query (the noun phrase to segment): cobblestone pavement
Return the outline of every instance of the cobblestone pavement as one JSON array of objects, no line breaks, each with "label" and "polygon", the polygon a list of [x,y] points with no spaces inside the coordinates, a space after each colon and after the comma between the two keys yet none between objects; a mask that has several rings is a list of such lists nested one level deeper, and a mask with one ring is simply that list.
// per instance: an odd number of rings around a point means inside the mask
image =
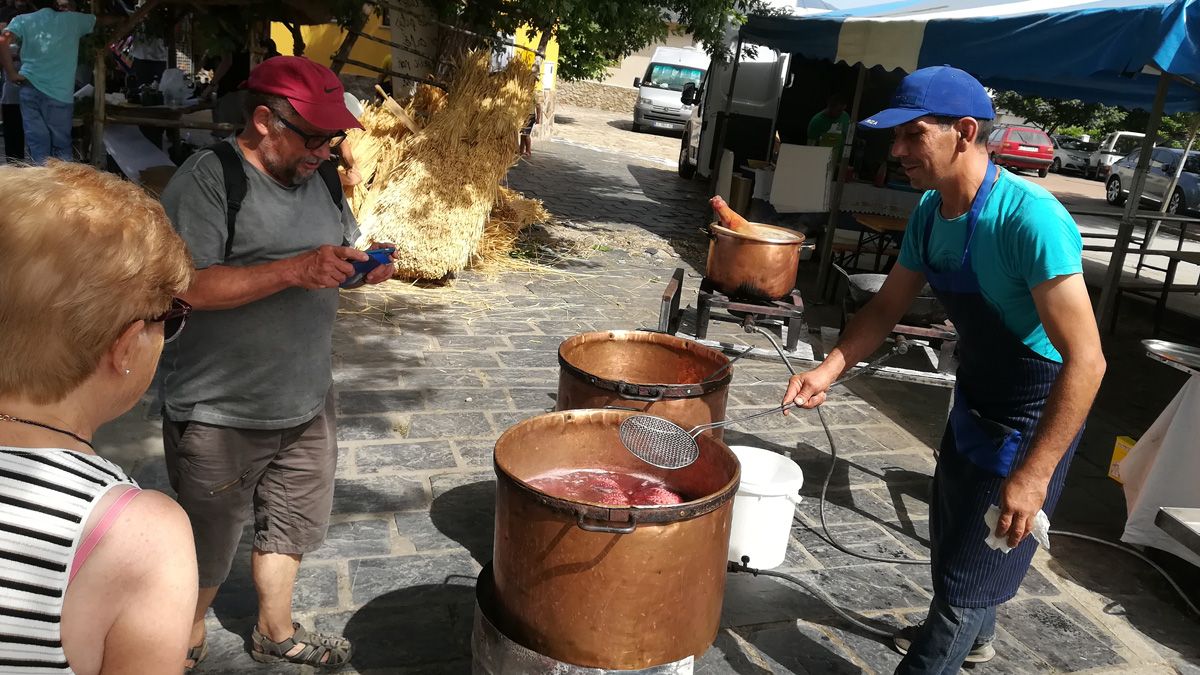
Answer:
[{"label": "cobblestone pavement", "polygon": [[[304,559],[294,605],[302,623],[349,636],[358,648],[348,673],[469,673],[474,578],[491,556],[495,486],[490,453],[496,437],[516,421],[553,408],[557,384],[556,348],[563,338],[585,331],[656,325],[659,297],[672,268],[687,268],[685,299],[693,300],[705,242],[695,228],[703,220],[702,185],[683,182],[661,165],[559,143],[543,143],[510,177],[512,186],[539,197],[565,224],[549,227],[540,239],[548,248],[593,241],[559,263],[562,273],[463,274],[452,289],[347,292],[335,336],[340,455],[332,526],[325,547]],[[1019,596],[1002,607],[997,658],[979,672],[1200,673],[1200,627],[1157,576],[1131,558],[1087,544],[1055,537],[1053,554],[1040,552]],[[947,395],[944,389],[863,380],[831,398],[827,408],[841,452],[831,484],[828,516],[833,534],[856,549],[897,559],[927,555],[929,475]],[[782,581],[736,574],[728,577],[721,631],[714,646],[696,662],[697,673],[887,673],[900,659],[888,646],[853,628],[805,590]],[[894,627],[921,617],[931,596],[927,567],[865,561],[834,550],[819,531],[817,494],[829,461],[827,443],[814,413],[767,417],[727,434],[727,441],[772,449],[795,459],[808,476],[783,570],[822,588],[842,606],[877,624]],[[267,667],[253,663],[245,653],[255,602],[249,578],[248,539],[209,619],[211,652],[202,673],[305,673],[297,667]],[[131,414],[100,438],[102,446],[118,445],[144,485],[166,488],[156,428]],[[778,403],[787,373],[780,364],[746,359],[736,365],[728,415],[739,416]],[[1084,461],[1072,484],[1110,490],[1097,463]],[[726,326],[709,335],[737,341],[736,326]],[[1078,506],[1081,521],[1106,511]]]},{"label": "cobblestone pavement", "polygon": [[[668,166],[676,166],[682,135],[678,132],[648,130],[636,133],[632,129],[632,110],[625,114],[568,105],[559,105],[555,114],[554,138],[552,142],[569,144],[594,149],[611,151]],[[535,153],[546,144],[535,146]]]}]

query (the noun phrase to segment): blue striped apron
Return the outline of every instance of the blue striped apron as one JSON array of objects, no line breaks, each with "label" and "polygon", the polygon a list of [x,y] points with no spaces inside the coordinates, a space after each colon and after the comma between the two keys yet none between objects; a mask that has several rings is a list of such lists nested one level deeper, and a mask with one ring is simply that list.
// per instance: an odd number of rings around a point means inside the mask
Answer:
[{"label": "blue striped apron", "polygon": [[[959,270],[935,271],[930,264],[929,242],[940,200],[935,203],[924,229],[922,246],[926,279],[947,311],[959,335],[956,395],[941,445],[932,488],[930,521],[932,574],[935,592],[957,607],[986,607],[1001,604],[1015,595],[1037,548],[1031,536],[1006,555],[984,544],[987,528],[982,517],[991,505],[999,503],[1002,481],[1027,453],[1051,389],[1063,366],[1034,352],[1005,326],[1000,316],[983,298],[971,264],[971,245],[976,224],[999,171],[989,162],[984,182],[977,193],[968,216],[965,246]],[[1051,480],[1043,509],[1049,517],[1060,495],[1081,431],[1058,465]]]}]

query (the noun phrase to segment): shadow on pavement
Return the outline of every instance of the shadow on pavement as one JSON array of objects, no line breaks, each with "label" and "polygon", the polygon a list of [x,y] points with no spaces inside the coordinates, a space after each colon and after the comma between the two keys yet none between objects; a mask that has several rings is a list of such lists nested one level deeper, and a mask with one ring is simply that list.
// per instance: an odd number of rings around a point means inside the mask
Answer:
[{"label": "shadow on pavement", "polygon": [[430,516],[433,524],[442,534],[463,546],[480,565],[492,560],[495,516],[496,485],[494,480],[486,480],[450,489],[432,501]]},{"label": "shadow on pavement", "polygon": [[428,672],[439,664],[469,662],[471,655],[470,645],[475,602],[475,588],[456,577],[441,584],[417,585],[385,594],[375,598],[353,613],[345,626],[343,634],[354,643],[356,649],[350,664],[358,671],[377,669],[377,672],[392,672],[401,667],[413,668],[413,672]]},{"label": "shadow on pavement", "polygon": [[684,132],[680,130],[661,129],[650,126],[643,125],[640,130],[634,130],[633,119],[613,119],[606,122],[608,126],[625,131],[660,136],[665,136],[677,138],[682,138]]}]

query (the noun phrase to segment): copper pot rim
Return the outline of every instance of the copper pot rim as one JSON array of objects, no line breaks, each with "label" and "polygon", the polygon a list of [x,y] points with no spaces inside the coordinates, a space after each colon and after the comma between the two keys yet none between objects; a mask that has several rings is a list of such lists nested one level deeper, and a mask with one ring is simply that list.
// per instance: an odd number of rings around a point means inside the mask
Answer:
[{"label": "copper pot rim", "polygon": [[806,239],[804,234],[780,227],[759,223],[750,223],[757,230],[767,230],[772,236],[760,236],[733,230],[723,226],[716,222],[712,222],[707,226],[714,235],[718,234],[757,243],[802,246]]},{"label": "copper pot rim", "polygon": [[653,331],[629,330],[611,330],[581,333],[566,339],[560,345],[558,351],[558,361],[561,369],[597,388],[614,392],[620,397],[635,400],[648,400],[684,399],[700,397],[726,387],[731,383],[734,367],[728,366],[721,378],[699,383],[669,383],[635,382],[600,377],[575,366],[564,356],[564,351],[607,336],[612,342],[635,336],[647,341],[656,341],[660,344],[682,347],[683,351],[699,355],[712,354],[727,362],[729,358],[724,353],[686,339]]},{"label": "copper pot rim", "polygon": [[[574,519],[616,523],[641,524],[663,524],[692,519],[715,511],[734,499],[740,480],[740,464],[723,441],[701,435],[734,457],[734,471],[730,479],[717,491],[698,499],[676,505],[636,506],[621,507],[573,500],[553,496],[539,490],[513,475],[499,463],[497,453],[493,452],[493,466],[498,481],[515,488],[537,503]],[[527,426],[543,424],[555,417],[580,417],[585,422],[609,416],[620,419],[642,413],[633,411],[605,409],[575,409],[542,414],[521,421],[506,430],[497,441],[497,448],[507,435]]]}]

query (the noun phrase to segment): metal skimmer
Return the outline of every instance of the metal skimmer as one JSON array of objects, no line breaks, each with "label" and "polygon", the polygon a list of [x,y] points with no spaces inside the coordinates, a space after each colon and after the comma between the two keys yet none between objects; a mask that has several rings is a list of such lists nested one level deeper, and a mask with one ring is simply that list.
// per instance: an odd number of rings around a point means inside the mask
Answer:
[{"label": "metal skimmer", "polygon": [[660,468],[677,469],[685,467],[695,462],[699,455],[699,447],[695,439],[703,431],[743,422],[763,416],[781,412],[785,409],[798,406],[794,402],[785,406],[779,406],[745,417],[695,426],[689,431],[663,418],[651,415],[635,415],[627,418],[620,424],[619,433],[622,442],[626,449],[643,461]]},{"label": "metal skimmer", "polygon": [[[625,419],[620,425],[619,434],[623,445],[634,455],[651,465],[666,469],[677,469],[685,467],[695,462],[699,455],[699,447],[695,439],[703,431],[743,422],[770,414],[779,413],[788,408],[800,406],[794,402],[741,418],[699,425],[688,431],[668,420],[652,415],[635,415]],[[900,335],[893,347],[886,353],[863,367],[852,370],[830,385],[831,389],[859,376],[879,368],[894,355],[907,353],[908,342]],[[754,330],[766,336],[792,374],[797,374],[782,348],[771,334],[760,327],[754,326]],[[748,348],[708,378],[712,378],[750,350]]]}]

